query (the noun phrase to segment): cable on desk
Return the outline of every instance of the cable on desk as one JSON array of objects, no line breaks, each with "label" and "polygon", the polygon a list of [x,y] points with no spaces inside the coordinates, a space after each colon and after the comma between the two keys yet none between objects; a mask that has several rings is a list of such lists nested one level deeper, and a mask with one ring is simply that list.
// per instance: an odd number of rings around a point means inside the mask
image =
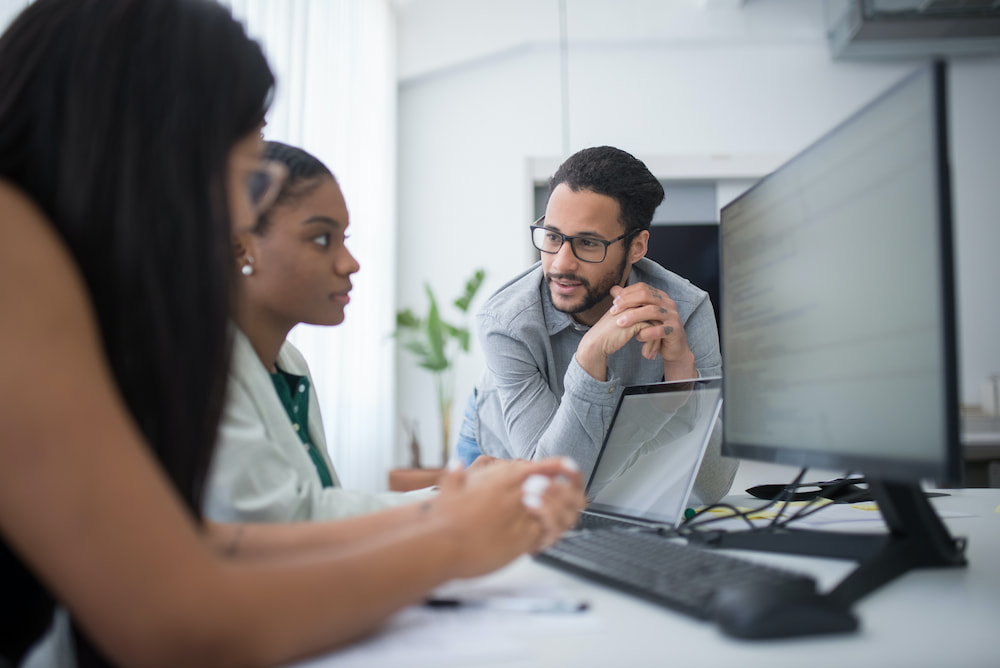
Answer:
[{"label": "cable on desk", "polygon": [[[836,493],[841,489],[852,485],[857,481],[851,479],[852,471],[846,472],[842,478],[830,485],[825,494],[818,494],[788,517],[782,518],[792,502],[794,492],[802,485],[801,481],[809,469],[802,468],[795,479],[783,487],[775,497],[762,506],[744,511],[740,510],[731,504],[719,503],[709,505],[684,520],[677,528],[660,531],[662,535],[688,538],[703,531],[703,526],[716,522],[733,519],[743,519],[748,525],[747,532],[763,532],[786,528],[793,523],[817,513],[832,504],[820,502]],[[778,504],[782,506],[765,526],[755,525],[750,518]],[[706,513],[720,509],[730,510],[729,515],[704,518]],[[851,501],[852,495],[848,494],[840,499],[841,503]],[[852,494],[862,498],[868,492],[860,490]]]},{"label": "cable on desk", "polygon": [[[834,503],[825,503],[818,505],[821,499],[826,497],[817,496],[786,519],[774,525],[777,528],[784,528],[796,521],[810,516],[834,504]],[[855,483],[850,480],[852,472],[848,472],[840,482],[830,486],[830,493],[836,493],[839,489],[852,486]],[[854,497],[863,498],[867,498],[868,490],[859,490],[841,497],[838,502],[841,503],[851,503]]]},{"label": "cable on desk", "polygon": [[[685,537],[699,531],[706,525],[721,521],[733,519],[743,519],[748,525],[751,532],[763,529],[756,525],[750,520],[750,516],[761,512],[781,502],[788,497],[799,484],[809,469],[803,467],[792,482],[785,486],[782,491],[771,500],[759,507],[743,511],[731,504],[725,503],[714,503],[699,510],[693,515],[686,518],[677,528],[663,531],[664,535]],[[733,514],[705,518],[705,514],[718,509],[728,510]]]}]

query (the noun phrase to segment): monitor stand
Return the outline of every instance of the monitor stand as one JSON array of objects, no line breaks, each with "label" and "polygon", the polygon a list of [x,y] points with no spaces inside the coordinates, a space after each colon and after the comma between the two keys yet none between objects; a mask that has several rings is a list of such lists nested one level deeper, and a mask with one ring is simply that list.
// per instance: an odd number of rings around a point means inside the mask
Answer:
[{"label": "monitor stand", "polygon": [[859,562],[858,567],[831,591],[830,595],[849,605],[886,583],[915,568],[956,567],[967,565],[964,555],[966,540],[952,538],[918,483],[902,483],[868,479],[869,489],[888,527],[887,533],[850,533],[784,528],[770,528],[758,530],[693,532],[689,540],[720,548],[744,549],[855,560]]}]

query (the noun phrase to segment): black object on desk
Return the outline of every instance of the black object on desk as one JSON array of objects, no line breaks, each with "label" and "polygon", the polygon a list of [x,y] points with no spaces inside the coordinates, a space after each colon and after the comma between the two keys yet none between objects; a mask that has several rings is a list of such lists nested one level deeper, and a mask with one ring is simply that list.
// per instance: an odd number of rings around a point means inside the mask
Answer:
[{"label": "black object on desk", "polygon": [[795,491],[787,493],[789,485],[781,484],[761,484],[749,488],[745,491],[756,498],[768,500],[796,501],[811,500],[822,497],[840,503],[854,503],[874,500],[867,487],[860,487],[867,481],[862,477],[855,478],[840,478],[827,481],[802,483],[795,486]]},{"label": "black object on desk", "polygon": [[807,591],[799,587],[788,587],[770,585],[766,587],[757,586],[733,587],[720,591],[716,597],[714,620],[722,631],[730,636],[747,639],[763,639],[850,632],[858,628],[858,619],[849,608],[833,596]]},{"label": "black object on desk", "polygon": [[[794,501],[811,500],[819,498],[826,498],[836,503],[858,503],[876,500],[863,477],[839,478],[826,481],[802,483],[795,485],[795,491],[787,494],[786,490],[791,486],[786,484],[761,484],[745,489],[747,493],[757,498],[767,500]],[[925,492],[925,497],[930,498],[949,495],[943,492]]]},{"label": "black object on desk", "polygon": [[598,529],[570,532],[551,547],[536,555],[537,559],[697,618],[716,622],[723,632],[739,638],[772,638],[851,631],[857,628],[857,619],[840,601],[817,593],[815,580],[810,576],[677,542],[655,532],[638,530]]}]

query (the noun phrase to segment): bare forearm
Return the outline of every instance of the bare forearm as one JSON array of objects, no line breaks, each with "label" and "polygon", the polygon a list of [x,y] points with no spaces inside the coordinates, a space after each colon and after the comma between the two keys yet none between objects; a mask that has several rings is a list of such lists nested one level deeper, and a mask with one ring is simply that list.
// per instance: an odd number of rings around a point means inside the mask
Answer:
[{"label": "bare forearm", "polygon": [[267,558],[275,555],[306,554],[352,544],[386,531],[411,525],[419,520],[429,509],[429,501],[422,501],[353,518],[324,522],[264,523],[225,523],[205,522],[204,537],[217,553],[241,559]]},{"label": "bare forearm", "polygon": [[[234,662],[270,665],[338,647],[368,633],[392,613],[419,600],[431,589],[447,580],[456,570],[454,563],[457,552],[454,539],[446,527],[431,517],[411,527],[394,532],[389,536],[370,538],[354,545],[331,548],[324,554],[319,549],[312,555],[233,566],[228,585],[245,603],[239,607],[248,613],[239,643],[247,654]],[[284,618],[290,623],[275,624],[275,620]]]},{"label": "bare forearm", "polygon": [[[119,616],[87,629],[116,662],[139,666],[211,666],[215,668],[280,665],[341,646],[369,632],[392,613],[414,602],[456,570],[457,541],[446,525],[430,517],[414,527],[383,538],[297,558],[257,560],[248,563],[214,558],[188,560],[184,567],[162,569],[160,585],[138,597],[144,602],[128,619]],[[83,620],[86,628],[95,621],[88,614]]]},{"label": "bare forearm", "polygon": [[[523,504],[523,482],[531,473],[562,474],[556,465],[516,463],[494,468],[487,485],[466,488],[461,471],[445,478],[429,512],[409,522],[403,508],[360,527],[361,518],[326,536],[322,528],[299,534],[243,528],[244,537],[198,526],[127,410],[105,360],[92,311],[74,267],[43,220],[6,196],[0,183],[0,207],[8,211],[0,232],[0,295],[10,327],[0,327],[0,468],[0,535],[73,616],[74,621],[113,663],[134,666],[251,666],[280,664],[348,642],[446,579],[483,574],[542,544],[544,524]],[[546,496],[552,507],[565,506],[559,526],[570,527],[584,498],[578,474],[572,487],[551,484]],[[221,556],[237,538],[259,547],[263,555],[284,541],[301,545],[290,557],[242,561]]]},{"label": "bare forearm", "polygon": [[[431,508],[403,527],[326,550],[317,550],[302,556],[249,566],[249,584],[258,589],[253,598],[262,597],[294,615],[296,621],[274,631],[264,630],[255,649],[256,656],[279,657],[289,648],[326,649],[349,641],[371,630],[389,615],[404,606],[419,601],[429,590],[449,579],[476,576],[496,569],[523,552],[538,549],[556,536],[546,535],[545,524],[558,525],[559,533],[574,522],[583,499],[580,473],[565,468],[565,462],[551,460],[535,464],[522,462],[494,466],[483,472],[473,494],[463,483],[464,473],[453,473],[442,479],[441,492],[430,504]],[[544,492],[547,514],[525,509],[522,484],[529,472],[560,476],[568,484],[553,484]],[[264,626],[283,616],[272,609],[269,613],[261,621]],[[269,571],[277,568],[278,577]]]}]

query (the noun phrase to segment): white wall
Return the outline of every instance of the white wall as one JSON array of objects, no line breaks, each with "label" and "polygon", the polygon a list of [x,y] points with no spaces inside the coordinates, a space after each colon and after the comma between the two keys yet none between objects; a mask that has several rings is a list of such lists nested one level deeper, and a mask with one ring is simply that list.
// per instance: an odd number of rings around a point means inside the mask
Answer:
[{"label": "white wall", "polygon": [[[568,145],[564,146],[560,84],[559,2],[519,0],[497,3],[481,0],[399,0],[397,9],[399,38],[399,176],[398,293],[401,306],[423,306],[422,281],[429,281],[441,298],[458,294],[460,284],[477,266],[487,269],[486,295],[530,262],[531,173],[540,161],[556,162],[578,149],[603,143],[618,146],[653,164],[687,156],[744,158],[795,154],[910,70],[913,62],[832,62],[825,42],[823,5],[817,0],[756,0],[752,3],[631,0],[567,0],[569,112]],[[1000,57],[953,61],[952,128],[958,243],[963,401],[976,403],[980,380],[1000,368],[1000,308],[992,287],[1000,284],[1000,265],[992,260],[1000,245],[994,188],[1000,169]],[[399,358],[398,408],[402,415],[421,415],[421,441],[437,443],[430,377],[404,355]],[[462,406],[483,364],[480,350],[460,364],[453,421],[457,433]]]},{"label": "white wall", "polygon": [[954,213],[956,220],[956,249],[960,354],[961,401],[968,404],[980,404],[980,384],[991,374],[1000,374],[1000,217],[1000,122],[1000,58],[953,61],[951,71],[952,92],[950,99]]}]

